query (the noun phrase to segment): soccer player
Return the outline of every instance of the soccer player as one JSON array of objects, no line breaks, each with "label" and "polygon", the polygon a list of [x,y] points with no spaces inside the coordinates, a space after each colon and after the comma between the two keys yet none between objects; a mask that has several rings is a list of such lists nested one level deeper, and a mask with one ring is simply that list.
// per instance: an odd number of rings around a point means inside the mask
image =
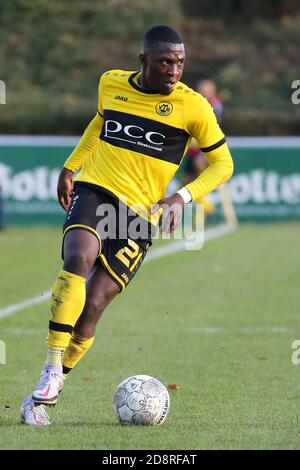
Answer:
[{"label": "soccer player", "polygon": [[[67,213],[63,234],[62,253],[64,263],[53,288],[49,329],[47,358],[39,381],[30,396],[25,399],[21,407],[21,422],[35,425],[49,425],[50,421],[44,406],[56,404],[66,376],[83,357],[93,343],[96,325],[104,310],[114,297],[126,287],[142,263],[162,214],[164,232],[173,232],[180,218],[184,204],[200,197],[213,190],[231,176],[233,169],[233,162],[223,134],[217,122],[213,111],[206,99],[179,81],[183,73],[185,57],[184,44],[177,32],[166,26],[155,26],[146,33],[139,58],[141,65],[141,71],[110,70],[100,77],[97,113],[85,131],[79,143],[65,163],[58,180],[58,200]],[[193,136],[197,140],[209,163],[208,168],[192,182],[169,197],[165,197],[166,188],[181,162]],[[109,231],[103,229],[106,210],[112,208],[118,222],[114,226],[113,217],[109,219]],[[128,228],[137,228],[124,236],[124,219]]]}]

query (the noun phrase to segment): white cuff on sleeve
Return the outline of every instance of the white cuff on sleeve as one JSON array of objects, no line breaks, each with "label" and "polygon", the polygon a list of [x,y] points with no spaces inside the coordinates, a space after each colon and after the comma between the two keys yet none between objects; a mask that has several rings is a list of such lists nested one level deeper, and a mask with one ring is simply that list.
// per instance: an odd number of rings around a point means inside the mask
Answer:
[{"label": "white cuff on sleeve", "polygon": [[185,204],[190,202],[192,201],[192,197],[190,193],[187,189],[187,188],[184,187],[177,191],[177,192],[183,199]]}]

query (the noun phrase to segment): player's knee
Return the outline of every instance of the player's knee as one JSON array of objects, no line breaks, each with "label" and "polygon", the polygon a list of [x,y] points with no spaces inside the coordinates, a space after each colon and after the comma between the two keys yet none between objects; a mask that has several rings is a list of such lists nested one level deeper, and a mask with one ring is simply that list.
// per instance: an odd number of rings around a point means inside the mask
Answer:
[{"label": "player's knee", "polygon": [[114,296],[115,294],[111,292],[108,290],[97,293],[97,296],[90,296],[92,297],[87,296],[86,301],[85,308],[86,312],[91,318],[98,319],[106,307],[110,302]]},{"label": "player's knee", "polygon": [[88,298],[86,299],[85,308],[85,315],[90,318],[89,319],[90,321],[94,321],[96,322],[102,313],[106,306],[106,304],[102,298],[100,297],[96,297],[98,298]]},{"label": "player's knee", "polygon": [[68,252],[64,254],[64,269],[68,271],[75,272],[76,274],[86,276],[89,272],[95,261],[94,257],[87,252],[83,250],[78,251],[76,250],[68,250]]}]

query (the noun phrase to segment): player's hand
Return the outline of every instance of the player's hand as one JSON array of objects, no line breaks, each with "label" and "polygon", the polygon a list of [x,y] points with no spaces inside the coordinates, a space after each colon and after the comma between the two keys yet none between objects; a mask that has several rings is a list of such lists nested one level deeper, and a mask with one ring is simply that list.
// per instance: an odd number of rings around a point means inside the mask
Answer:
[{"label": "player's hand", "polygon": [[182,197],[177,193],[169,197],[163,199],[159,201],[153,206],[152,210],[152,214],[154,214],[160,210],[162,210],[161,220],[162,230],[165,234],[173,233],[176,228],[181,217],[184,205],[184,201]]},{"label": "player's hand", "polygon": [[69,209],[70,204],[73,191],[73,179],[74,173],[70,170],[66,168],[63,168],[60,173],[58,180],[57,191],[58,200],[63,209],[66,211]]}]

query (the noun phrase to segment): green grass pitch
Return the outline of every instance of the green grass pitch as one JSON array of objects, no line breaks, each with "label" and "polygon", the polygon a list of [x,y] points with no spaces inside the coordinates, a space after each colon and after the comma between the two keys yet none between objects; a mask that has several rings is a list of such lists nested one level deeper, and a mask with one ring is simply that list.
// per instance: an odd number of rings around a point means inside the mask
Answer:
[{"label": "green grass pitch", "polygon": [[[99,323],[95,343],[87,355],[68,378],[57,406],[48,410],[54,425],[44,428],[35,428],[19,424],[18,412],[20,404],[38,380],[45,357],[49,302],[37,305],[0,320],[0,340],[5,341],[7,350],[7,365],[0,365],[0,449],[158,449],[171,450],[210,449],[300,449],[300,367],[292,364],[292,342],[300,337],[300,249],[299,224],[242,226],[232,234],[207,243],[201,251],[182,251],[145,264],[127,290],[112,303]],[[0,310],[10,304],[20,302],[50,288],[60,267],[60,230],[47,228],[6,230],[0,234],[1,285]],[[135,374],[154,375],[165,384],[176,383],[180,389],[170,391],[171,411],[165,423],[157,427],[123,427],[116,422],[112,407],[112,397],[116,386],[126,377]]]}]

